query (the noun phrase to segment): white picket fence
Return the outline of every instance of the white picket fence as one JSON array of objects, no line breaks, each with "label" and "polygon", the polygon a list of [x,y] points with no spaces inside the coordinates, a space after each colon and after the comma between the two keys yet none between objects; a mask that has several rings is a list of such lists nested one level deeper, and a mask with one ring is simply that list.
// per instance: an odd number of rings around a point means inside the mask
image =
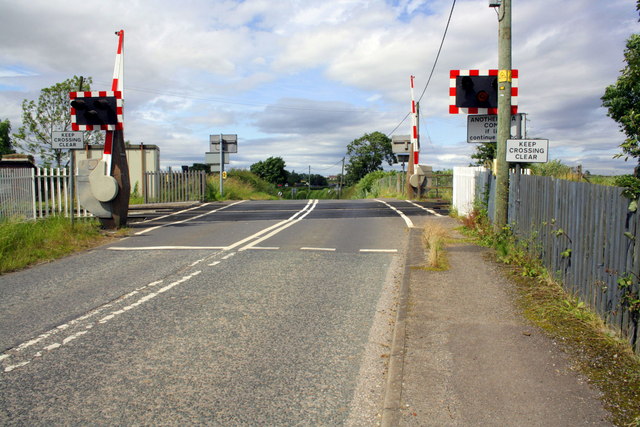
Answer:
[{"label": "white picket fence", "polygon": [[491,172],[487,169],[483,167],[454,167],[453,182],[453,189],[452,204],[460,216],[467,216],[473,209],[475,200],[479,200],[484,186],[490,178]]},{"label": "white picket fence", "polygon": [[[50,215],[59,215],[70,216],[71,203],[70,192],[70,178],[68,168],[7,168],[0,170],[0,217],[34,219],[40,218]],[[92,216],[89,212],[81,208],[76,200],[75,206],[76,210],[75,216],[80,217]]]}]

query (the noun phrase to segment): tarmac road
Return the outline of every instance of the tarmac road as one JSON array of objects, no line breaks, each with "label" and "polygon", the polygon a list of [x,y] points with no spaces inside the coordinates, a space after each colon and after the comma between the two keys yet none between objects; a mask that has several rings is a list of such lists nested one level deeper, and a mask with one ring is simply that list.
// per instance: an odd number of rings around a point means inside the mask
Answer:
[{"label": "tarmac road", "polygon": [[132,237],[93,250],[0,278],[0,424],[78,424],[359,425],[379,422],[383,408],[385,358],[388,354],[395,312],[395,297],[402,274],[410,219],[436,213],[404,201],[284,201],[209,204],[173,212],[168,216],[149,215],[149,221],[132,224]]}]

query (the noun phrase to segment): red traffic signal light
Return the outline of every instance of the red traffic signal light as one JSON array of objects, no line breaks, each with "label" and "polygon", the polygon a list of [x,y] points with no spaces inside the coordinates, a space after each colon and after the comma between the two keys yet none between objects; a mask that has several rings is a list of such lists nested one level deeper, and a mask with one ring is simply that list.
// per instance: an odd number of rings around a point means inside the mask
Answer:
[{"label": "red traffic signal light", "polygon": [[497,76],[456,76],[456,106],[464,108],[498,108],[497,101]]},{"label": "red traffic signal light", "polygon": [[101,91],[99,92],[70,92],[70,98],[72,125],[72,130],[121,130],[123,124],[121,92],[111,92]]}]

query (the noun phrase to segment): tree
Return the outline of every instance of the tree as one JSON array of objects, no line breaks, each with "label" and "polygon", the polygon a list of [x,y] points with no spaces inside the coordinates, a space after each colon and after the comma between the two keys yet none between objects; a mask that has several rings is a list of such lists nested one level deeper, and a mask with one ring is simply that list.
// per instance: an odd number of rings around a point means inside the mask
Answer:
[{"label": "tree", "polygon": [[250,166],[250,171],[268,182],[278,185],[286,184],[289,173],[285,169],[285,161],[280,157],[270,157],[264,161],[260,161]]},{"label": "tree", "polygon": [[193,165],[189,167],[189,171],[205,171],[206,173],[210,173],[211,171],[211,167],[209,164],[197,163],[193,163]]},{"label": "tree", "polygon": [[471,155],[471,159],[475,159],[475,165],[480,166],[484,166],[491,165],[496,156],[496,142],[490,142],[488,143],[483,143],[477,144],[476,148],[476,152]]},{"label": "tree", "polygon": [[326,178],[326,177],[323,176],[318,174],[312,174],[310,178],[310,182],[311,186],[315,186],[319,187],[324,186],[328,186],[328,182]]},{"label": "tree", "polygon": [[630,157],[638,159],[639,164],[636,168],[635,176],[640,179],[640,34],[633,34],[627,41],[624,56],[627,65],[621,71],[616,83],[607,87],[602,98],[602,105],[608,109],[607,115],[618,123],[622,132],[626,135],[625,141],[620,146],[623,152],[614,157],[625,157],[625,161]]},{"label": "tree", "polygon": [[294,186],[302,181],[303,177],[302,175],[295,172],[295,170],[288,174],[287,183],[290,186]]},{"label": "tree", "polygon": [[[47,88],[41,89],[40,95],[37,102],[25,99],[22,104],[22,125],[14,136],[14,143],[25,152],[36,155],[43,164],[54,164],[60,168],[68,156],[68,150],[53,149],[51,145],[52,131],[71,131],[71,120],[69,100],[69,92],[76,91],[80,89],[80,77],[76,76]],[[85,141],[92,143],[98,142],[103,136],[101,131],[85,132]],[[92,82],[92,78],[86,78],[83,83],[83,90],[88,91]]]},{"label": "tree", "polygon": [[384,160],[390,165],[395,162],[395,157],[393,153],[391,139],[384,134],[377,131],[366,135],[352,141],[347,147],[347,154],[349,157],[349,162],[346,166],[346,182],[348,186],[356,183],[363,177],[369,173],[378,170],[382,170],[382,164]]},{"label": "tree", "polygon": [[0,156],[4,154],[11,154],[16,152],[12,148],[12,144],[10,136],[11,126],[10,122],[7,118],[6,120],[0,122]]}]

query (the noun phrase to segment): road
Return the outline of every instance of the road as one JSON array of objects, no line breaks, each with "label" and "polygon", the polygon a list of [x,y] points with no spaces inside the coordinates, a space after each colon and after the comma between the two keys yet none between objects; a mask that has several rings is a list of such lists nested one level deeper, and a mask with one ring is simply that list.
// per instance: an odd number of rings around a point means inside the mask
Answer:
[{"label": "road", "polygon": [[384,392],[384,373],[395,313],[395,298],[404,263],[407,230],[416,219],[439,212],[404,201],[248,201],[205,204],[161,214],[149,212],[147,220],[131,225],[131,236],[87,252],[0,277],[0,424],[87,424],[350,425],[370,424],[379,418]]}]

